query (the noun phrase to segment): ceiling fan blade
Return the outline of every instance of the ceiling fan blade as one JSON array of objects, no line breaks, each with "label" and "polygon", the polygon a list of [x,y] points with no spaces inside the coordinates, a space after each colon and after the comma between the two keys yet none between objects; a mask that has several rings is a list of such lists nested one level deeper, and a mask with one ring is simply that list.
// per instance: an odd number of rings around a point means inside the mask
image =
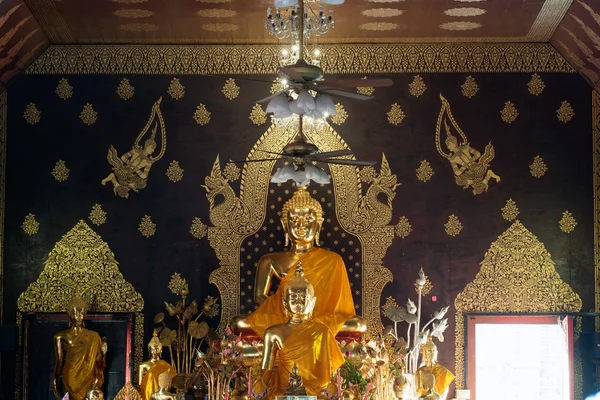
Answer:
[{"label": "ceiling fan blade", "polygon": [[336,96],[351,98],[357,100],[369,100],[374,98],[373,96],[369,96],[360,94],[354,92],[350,92],[331,88],[327,87],[328,88],[319,88],[317,85],[316,91],[320,93],[324,93]]},{"label": "ceiling fan blade", "polygon": [[257,101],[257,103],[263,103],[268,102],[282,93],[283,93],[288,90],[286,89],[284,89],[284,90],[267,97],[264,98]]},{"label": "ceiling fan blade", "polygon": [[301,73],[295,69],[292,64],[292,66],[286,66],[280,67],[279,71],[280,75],[280,80],[285,79],[289,81],[291,81],[295,83],[302,83],[306,82]]},{"label": "ceiling fan blade", "polygon": [[226,162],[226,164],[231,163],[237,164],[242,163],[262,162],[271,161],[275,161],[280,160],[277,158],[269,158],[267,159],[246,160],[230,160]]},{"label": "ceiling fan blade", "polygon": [[323,162],[331,164],[350,165],[359,166],[370,166],[375,165],[376,161],[351,160],[339,159],[319,159],[315,161],[322,162]]},{"label": "ceiling fan blade", "polygon": [[388,87],[393,85],[393,81],[390,79],[334,79],[327,78],[322,82],[326,85],[330,87],[346,88],[367,87]]},{"label": "ceiling fan blade", "polygon": [[344,149],[346,150],[339,150],[326,152],[316,153],[311,155],[310,158],[314,159],[325,158],[334,157],[345,156],[353,154],[354,153],[350,150]]}]

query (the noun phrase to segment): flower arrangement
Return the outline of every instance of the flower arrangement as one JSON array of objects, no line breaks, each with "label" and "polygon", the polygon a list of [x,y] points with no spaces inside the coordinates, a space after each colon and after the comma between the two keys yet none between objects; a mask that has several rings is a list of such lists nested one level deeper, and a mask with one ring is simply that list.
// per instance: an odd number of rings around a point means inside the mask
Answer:
[{"label": "flower arrangement", "polygon": [[169,315],[177,320],[177,327],[173,329],[169,328],[165,322],[165,315],[162,311],[155,316],[154,322],[163,326],[159,330],[159,338],[164,347],[168,346],[172,365],[176,370],[178,374],[190,374],[194,372],[195,359],[209,332],[209,325],[204,321],[198,321],[202,317],[216,317],[219,312],[219,305],[216,299],[208,296],[200,309],[195,299],[187,305],[187,298],[189,294],[189,289],[186,279],[182,278],[179,273],[174,273],[168,286],[172,293],[181,297],[174,305],[165,301],[165,306]]}]

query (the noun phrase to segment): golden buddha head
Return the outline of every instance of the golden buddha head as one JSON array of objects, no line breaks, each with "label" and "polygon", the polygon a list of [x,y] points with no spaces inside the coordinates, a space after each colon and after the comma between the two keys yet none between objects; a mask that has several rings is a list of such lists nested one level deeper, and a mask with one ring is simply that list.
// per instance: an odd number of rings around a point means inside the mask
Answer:
[{"label": "golden buddha head", "polygon": [[324,220],[322,207],[318,201],[312,198],[308,192],[306,187],[298,187],[291,198],[283,205],[281,216],[281,221],[286,237],[286,247],[290,239],[295,243],[303,245],[314,243],[319,246],[319,234]]},{"label": "golden buddha head", "polygon": [[295,272],[295,276],[286,284],[284,293],[283,302],[286,312],[293,317],[305,317],[311,315],[317,298],[314,295],[314,288],[304,277],[304,273],[301,261],[298,261]]},{"label": "golden buddha head", "polygon": [[433,365],[437,363],[437,358],[438,352],[437,347],[433,341],[431,336],[429,334],[427,340],[420,348],[420,352],[423,357],[423,363],[428,366]]},{"label": "golden buddha head", "polygon": [[160,374],[158,378],[158,382],[159,388],[166,390],[171,386],[172,381],[172,377],[168,372],[164,372]]},{"label": "golden buddha head", "polygon": [[80,327],[84,326],[84,322],[87,311],[87,306],[85,302],[80,295],[75,295],[69,302],[66,307],[66,311],[70,321],[69,324],[71,326]]},{"label": "golden buddha head", "polygon": [[104,398],[103,393],[100,389],[94,388],[88,392],[86,396],[86,400],[103,400]]},{"label": "golden buddha head", "polygon": [[151,359],[158,359],[161,357],[162,353],[162,343],[158,337],[158,335],[156,329],[154,329],[153,336],[151,340],[149,341],[148,346],[148,351]]}]

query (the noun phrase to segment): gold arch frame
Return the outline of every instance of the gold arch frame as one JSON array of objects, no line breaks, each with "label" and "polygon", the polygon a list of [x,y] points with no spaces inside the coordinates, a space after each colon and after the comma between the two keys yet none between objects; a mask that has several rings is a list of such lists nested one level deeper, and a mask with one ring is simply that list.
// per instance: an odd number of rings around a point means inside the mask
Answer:
[{"label": "gold arch frame", "polygon": [[[216,285],[221,295],[223,306],[220,329],[224,329],[232,316],[239,312],[240,284],[240,247],[245,238],[259,230],[265,220],[269,181],[275,161],[256,163],[246,163],[243,168],[238,198],[222,174],[218,154],[210,174],[206,179],[207,196],[211,199],[210,218],[213,227],[208,228],[208,238],[220,262],[220,267],[211,273],[209,282]],[[362,301],[363,317],[367,320],[369,332],[378,332],[382,327],[379,305],[381,293],[385,285],[393,279],[390,270],[384,267],[382,260],[394,237],[394,227],[390,225],[392,214],[391,206],[377,201],[377,196],[382,193],[393,199],[396,187],[396,176],[391,173],[387,160],[383,154],[380,172],[363,194],[357,167],[342,165],[330,165],[334,190],[336,215],[342,229],[358,237],[363,248]],[[287,126],[272,125],[256,143],[247,156],[247,160],[263,159],[264,151],[279,152],[297,136],[297,119],[293,119]],[[328,124],[318,128],[312,127],[305,129],[306,137],[322,151],[330,151],[350,148]],[[215,206],[212,201],[218,195],[222,195],[224,200]],[[366,207],[367,203],[375,206],[376,210]]]}]

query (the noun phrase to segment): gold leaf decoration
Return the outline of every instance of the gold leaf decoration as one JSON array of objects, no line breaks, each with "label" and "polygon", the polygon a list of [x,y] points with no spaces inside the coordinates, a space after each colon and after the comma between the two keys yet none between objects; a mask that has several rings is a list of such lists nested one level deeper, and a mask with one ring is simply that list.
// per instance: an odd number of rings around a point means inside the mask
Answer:
[{"label": "gold leaf decoration", "polygon": [[[370,96],[375,92],[375,88],[373,87],[357,87],[357,93],[362,94],[368,96]],[[364,77],[360,79],[365,80],[367,79],[366,75],[365,77]]]},{"label": "gold leaf decoration", "polygon": [[87,103],[80,114],[80,118],[82,122],[88,125],[92,125],[93,124],[97,121],[97,117],[98,113],[93,109],[93,105],[89,103]]},{"label": "gold leaf decoration", "polygon": [[395,23],[385,22],[370,22],[372,23],[367,23],[359,25],[359,29],[363,30],[372,31],[384,31],[393,30],[399,27],[399,25]]},{"label": "gold leaf decoration", "polygon": [[426,182],[430,180],[434,174],[434,172],[430,164],[427,160],[422,160],[419,166],[416,170],[416,175],[418,180],[424,182]]},{"label": "gold leaf decoration", "polygon": [[466,98],[471,98],[475,96],[479,90],[479,88],[475,80],[471,75],[467,76],[465,81],[461,86],[463,96],[468,97]]},{"label": "gold leaf decoration", "polygon": [[182,180],[184,171],[179,165],[178,161],[173,160],[169,165],[166,172],[168,179],[175,183]]},{"label": "gold leaf decoration", "polygon": [[129,32],[153,32],[158,30],[159,26],[154,24],[146,23],[131,23],[127,24],[121,24],[119,27],[121,30]]},{"label": "gold leaf decoration", "polygon": [[148,238],[154,235],[156,231],[156,224],[152,222],[151,217],[147,215],[145,215],[142,219],[139,225],[138,229],[142,235]]},{"label": "gold leaf decoration", "polygon": [[239,179],[240,173],[241,171],[239,167],[232,162],[228,162],[223,171],[223,175],[228,181],[233,182]]},{"label": "gold leaf decoration", "polygon": [[203,126],[209,123],[211,118],[211,113],[207,110],[205,105],[204,104],[200,104],[197,108],[193,116],[193,117],[197,124],[198,124]]},{"label": "gold leaf decoration", "polygon": [[413,79],[413,80],[409,85],[409,90],[410,94],[416,97],[420,96],[425,92],[427,88],[424,82],[424,81],[420,75],[416,75]]},{"label": "gold leaf decoration", "polygon": [[233,17],[238,14],[235,10],[225,9],[203,9],[196,12],[196,15],[207,18],[228,18]]},{"label": "gold leaf decoration", "polygon": [[282,81],[278,78],[274,80],[272,85],[270,89],[270,93],[273,94],[274,94],[278,93],[282,91],[287,87],[281,82]]},{"label": "gold leaf decoration", "polygon": [[401,218],[400,216],[399,222],[396,224],[394,228],[396,236],[400,237],[403,239],[409,236],[409,235],[412,231],[412,227],[409,221],[406,216],[402,216]]},{"label": "gold leaf decoration", "polygon": [[456,21],[452,22],[448,22],[440,24],[439,27],[444,30],[455,31],[461,31],[472,30],[480,28],[482,26],[479,22],[465,21]]},{"label": "gold leaf decoration", "polygon": [[386,18],[398,16],[402,15],[405,11],[400,9],[386,8],[375,8],[373,9],[363,10],[361,14],[368,17],[379,18]]},{"label": "gold leaf decoration", "polygon": [[508,221],[512,221],[516,219],[520,212],[516,205],[516,204],[513,199],[508,199],[506,202],[505,206],[501,209],[503,218]]},{"label": "gold leaf decoration", "polygon": [[538,74],[533,74],[530,81],[527,85],[528,87],[528,91],[533,95],[537,96],[541,94],[546,86],[542,79],[541,78]]},{"label": "gold leaf decoration", "polygon": [[463,226],[459,219],[453,214],[451,214],[448,219],[448,220],[444,226],[447,235],[454,237],[455,237],[462,232]]},{"label": "gold leaf decoration", "polygon": [[127,100],[132,98],[134,94],[134,87],[130,84],[129,79],[125,78],[123,78],[120,82],[117,89],[117,93],[120,98],[124,100]]},{"label": "gold leaf decoration", "polygon": [[113,10],[113,15],[122,18],[132,18],[130,19],[147,18],[152,16],[155,14],[153,11],[141,9],[119,9],[114,11]]},{"label": "gold leaf decoration", "polygon": [[234,78],[229,78],[225,83],[221,91],[227,99],[232,100],[238,97],[239,96],[240,88],[235,82]]},{"label": "gold leaf decoration", "polygon": [[69,84],[67,79],[66,78],[62,78],[59,82],[55,91],[59,98],[66,100],[72,97],[73,93],[73,87]]},{"label": "gold leaf decoration", "polygon": [[402,122],[405,117],[405,115],[403,111],[400,106],[396,103],[393,103],[391,109],[387,114],[389,124],[398,125]]},{"label": "gold leaf decoration", "polygon": [[537,178],[540,178],[545,175],[545,174],[548,169],[545,163],[542,158],[538,155],[536,155],[531,165],[530,166],[530,171],[531,175]]},{"label": "gold leaf decoration", "polygon": [[198,239],[202,239],[202,238],[206,237],[208,231],[208,227],[202,222],[200,218],[196,217],[195,219],[194,217],[190,230],[190,234],[191,232],[192,236]]},{"label": "gold leaf decoration", "polygon": [[348,117],[348,115],[343,105],[339,103],[335,104],[336,109],[336,113],[332,115],[331,116],[331,122],[337,125],[341,125],[345,122]]},{"label": "gold leaf decoration", "polygon": [[519,114],[516,108],[512,102],[511,101],[507,101],[504,107],[501,111],[501,117],[503,121],[507,123],[511,123],[514,122]]},{"label": "gold leaf decoration", "polygon": [[376,178],[377,177],[377,173],[374,167],[372,166],[365,166],[360,170],[359,175],[360,181],[365,183],[369,183],[373,182]]},{"label": "gold leaf decoration", "polygon": [[30,213],[25,218],[22,224],[22,228],[25,233],[30,236],[34,235],[38,232],[39,228],[39,224],[36,220],[34,215]]},{"label": "gold leaf decoration", "polygon": [[178,78],[173,78],[170,84],[168,89],[168,93],[173,99],[178,100],[184,97],[185,91],[185,87],[183,86]]},{"label": "gold leaf decoration", "polygon": [[52,171],[53,176],[56,181],[61,182],[65,181],[68,179],[70,170],[67,168],[65,163],[63,160],[59,160],[54,167]]},{"label": "gold leaf decoration", "polygon": [[254,124],[259,126],[263,124],[267,121],[267,114],[262,108],[260,104],[255,104],[253,107],[249,116],[249,118]]},{"label": "gold leaf decoration", "polygon": [[107,218],[107,213],[102,209],[101,205],[96,203],[92,208],[88,217],[91,222],[97,226],[99,226],[105,223]]},{"label": "gold leaf decoration", "polygon": [[29,103],[27,106],[23,115],[24,119],[30,124],[33,125],[39,122],[41,118],[41,112],[39,111],[34,103]]},{"label": "gold leaf decoration", "polygon": [[207,24],[203,24],[199,27],[204,30],[212,32],[229,32],[236,31],[239,29],[239,25],[228,23],[211,23]]},{"label": "gold leaf decoration", "polygon": [[556,110],[557,114],[557,118],[562,122],[566,123],[570,121],[573,117],[575,114],[570,104],[570,103],[565,100],[566,101],[562,101],[561,106]]},{"label": "gold leaf decoration", "polygon": [[564,211],[561,219],[559,222],[559,226],[562,232],[569,233],[573,232],[577,224],[577,222],[569,211]]},{"label": "gold leaf decoration", "polygon": [[443,14],[453,17],[470,17],[479,16],[485,14],[487,10],[473,7],[461,7],[459,8],[454,8],[445,10]]},{"label": "gold leaf decoration", "polygon": [[[422,295],[426,295],[430,293],[433,288],[433,286],[428,276],[426,276],[426,279],[424,284],[421,289],[421,293]],[[419,285],[415,282],[414,287],[415,285],[415,290],[417,293],[418,295],[419,291]]]},{"label": "gold leaf decoration", "polygon": [[120,390],[114,398],[114,400],[142,400],[142,398],[138,391],[131,383],[132,382],[127,382],[124,387]]}]

